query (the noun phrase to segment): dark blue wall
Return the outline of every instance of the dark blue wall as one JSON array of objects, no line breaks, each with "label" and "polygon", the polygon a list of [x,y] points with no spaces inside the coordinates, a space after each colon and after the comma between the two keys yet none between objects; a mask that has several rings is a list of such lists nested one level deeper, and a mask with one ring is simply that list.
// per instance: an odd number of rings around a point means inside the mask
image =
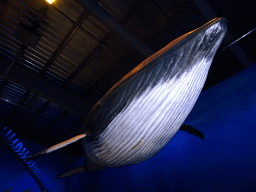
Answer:
[{"label": "dark blue wall", "polygon": [[[0,158],[0,191],[2,192],[12,187],[12,192],[22,192],[30,188],[32,192],[41,191],[33,179],[25,168],[9,149],[0,141],[0,149],[1,153]],[[46,186],[46,188],[53,192],[61,191],[66,192],[65,187],[66,188],[64,180],[56,180],[56,177],[64,171],[65,171],[67,166],[69,166],[69,162],[74,162],[75,158],[61,151],[57,151],[57,152],[35,160],[37,166],[41,174],[40,176],[44,185]],[[22,138],[18,137],[23,144],[30,152],[31,155],[41,150],[45,149],[45,147],[31,142],[27,139]]]},{"label": "dark blue wall", "polygon": [[[196,105],[186,121],[186,123],[195,127],[202,131],[206,138],[202,140],[186,132],[179,131],[169,143],[154,157],[140,164],[127,166],[116,168],[110,168],[96,172],[85,173],[69,177],[64,179],[56,180],[56,176],[72,168],[82,165],[84,162],[84,158],[76,159],[60,151],[35,160],[41,172],[41,176],[44,183],[50,191],[124,191],[227,191],[256,191],[256,123],[256,64],[250,67],[226,81],[202,93]],[[18,170],[23,168],[21,164],[0,144],[1,155],[0,160],[1,177],[0,180],[0,192],[13,186],[13,191],[23,191],[29,188],[34,189],[30,191],[37,191],[38,189],[34,182],[26,171]],[[33,153],[39,151],[45,147],[31,143],[26,140],[22,140],[25,146]]]}]

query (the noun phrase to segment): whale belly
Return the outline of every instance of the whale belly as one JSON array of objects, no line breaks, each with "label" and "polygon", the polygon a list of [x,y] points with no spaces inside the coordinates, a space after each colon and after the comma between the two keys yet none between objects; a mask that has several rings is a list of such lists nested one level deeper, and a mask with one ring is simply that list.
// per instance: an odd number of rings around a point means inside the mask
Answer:
[{"label": "whale belly", "polygon": [[92,161],[102,166],[109,167],[138,163],[151,157],[164,147],[177,132],[184,121],[192,109],[200,93],[206,79],[210,64],[205,63],[201,63],[190,68],[180,76],[171,78],[167,81],[161,81],[153,87],[149,87],[141,94],[133,99],[128,106],[124,109],[115,117],[104,131],[100,135],[96,141],[88,142],[84,142],[86,156]]}]

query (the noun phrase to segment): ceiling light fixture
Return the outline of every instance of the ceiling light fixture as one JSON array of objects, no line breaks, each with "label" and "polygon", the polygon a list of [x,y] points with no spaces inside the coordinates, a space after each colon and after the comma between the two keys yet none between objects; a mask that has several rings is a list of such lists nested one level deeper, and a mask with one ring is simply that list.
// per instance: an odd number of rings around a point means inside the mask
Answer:
[{"label": "ceiling light fixture", "polygon": [[52,4],[54,1],[55,0],[45,0],[50,4]]}]

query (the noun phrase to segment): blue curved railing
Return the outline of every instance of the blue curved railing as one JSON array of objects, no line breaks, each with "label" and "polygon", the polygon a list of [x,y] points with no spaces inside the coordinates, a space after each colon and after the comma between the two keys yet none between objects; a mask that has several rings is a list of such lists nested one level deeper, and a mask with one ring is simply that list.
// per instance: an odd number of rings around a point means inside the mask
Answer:
[{"label": "blue curved railing", "polygon": [[4,126],[0,124],[0,138],[15,155],[19,160],[26,168],[41,190],[44,192],[48,191],[44,185],[43,184],[40,177],[40,172],[37,167],[35,162],[33,160],[27,161],[25,160],[32,155],[29,154],[29,152],[23,145],[21,141],[16,137],[15,133],[12,132],[12,130],[8,129],[7,126]]}]

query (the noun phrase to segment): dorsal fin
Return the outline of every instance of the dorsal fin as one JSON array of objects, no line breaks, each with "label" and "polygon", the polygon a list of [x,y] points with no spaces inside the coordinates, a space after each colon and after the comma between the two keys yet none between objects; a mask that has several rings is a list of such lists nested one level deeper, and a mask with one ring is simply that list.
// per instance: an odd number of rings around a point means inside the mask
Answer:
[{"label": "dorsal fin", "polygon": [[57,144],[53,146],[38,153],[29,157],[28,159],[27,157],[27,161],[29,161],[36,158],[41,156],[41,155],[49,153],[64,147],[81,139],[87,136],[87,134],[83,133],[85,134],[81,134],[67,140]]},{"label": "dorsal fin", "polygon": [[102,169],[105,168],[93,162],[87,158],[86,157],[86,161],[85,165],[78,167],[75,168],[57,177],[57,179],[59,179],[65,177],[70,176],[84,172],[97,171]]}]

